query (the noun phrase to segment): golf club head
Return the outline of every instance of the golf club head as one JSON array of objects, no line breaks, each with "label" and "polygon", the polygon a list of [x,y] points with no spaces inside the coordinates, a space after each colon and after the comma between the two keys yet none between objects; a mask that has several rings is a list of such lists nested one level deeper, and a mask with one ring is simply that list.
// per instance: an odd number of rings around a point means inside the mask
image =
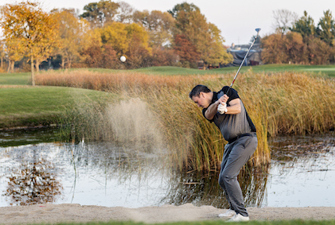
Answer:
[{"label": "golf club head", "polygon": [[257,36],[258,36],[261,29],[262,28],[256,28],[255,31],[257,32]]}]

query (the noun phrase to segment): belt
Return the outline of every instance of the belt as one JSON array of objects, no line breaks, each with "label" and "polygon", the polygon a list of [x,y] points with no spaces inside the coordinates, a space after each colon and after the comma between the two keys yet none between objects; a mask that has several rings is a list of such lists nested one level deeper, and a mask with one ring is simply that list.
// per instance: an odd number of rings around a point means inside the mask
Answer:
[{"label": "belt", "polygon": [[238,139],[242,137],[249,136],[256,136],[256,133],[254,132],[250,133],[246,133],[239,135],[236,137],[229,140],[228,141],[229,145],[230,144]]}]

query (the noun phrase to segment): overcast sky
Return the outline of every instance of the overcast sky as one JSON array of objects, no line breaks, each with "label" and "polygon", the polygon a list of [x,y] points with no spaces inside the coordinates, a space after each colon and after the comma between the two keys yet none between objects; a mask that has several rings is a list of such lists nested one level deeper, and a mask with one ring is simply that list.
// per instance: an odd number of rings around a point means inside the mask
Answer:
[{"label": "overcast sky", "polygon": [[[225,45],[231,45],[231,43],[240,44],[245,44],[249,42],[252,36],[256,34],[255,28],[261,27],[260,35],[263,36],[274,32],[273,23],[274,25],[273,11],[280,9],[285,9],[298,14],[299,18],[303,15],[304,9],[314,20],[316,26],[322,16],[323,12],[329,9],[335,19],[335,0],[251,0],[192,0],[194,1],[186,0],[123,0],[138,10],[157,10],[166,11],[171,9],[177,4],[184,2],[192,3],[198,6],[209,22],[213,23],[220,29],[225,40]],[[93,2],[97,2],[100,0],[38,0],[43,4],[46,11],[49,11],[53,8],[72,8],[79,9],[82,13],[84,5]],[[10,3],[21,2],[13,0],[0,0],[0,5]]]}]

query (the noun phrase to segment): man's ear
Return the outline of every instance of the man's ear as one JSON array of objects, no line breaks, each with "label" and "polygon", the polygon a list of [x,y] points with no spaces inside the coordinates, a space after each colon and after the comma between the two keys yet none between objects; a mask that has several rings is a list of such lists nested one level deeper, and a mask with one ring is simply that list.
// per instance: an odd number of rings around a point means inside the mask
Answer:
[{"label": "man's ear", "polygon": [[200,95],[203,99],[205,96],[204,92],[200,92],[199,97]]}]

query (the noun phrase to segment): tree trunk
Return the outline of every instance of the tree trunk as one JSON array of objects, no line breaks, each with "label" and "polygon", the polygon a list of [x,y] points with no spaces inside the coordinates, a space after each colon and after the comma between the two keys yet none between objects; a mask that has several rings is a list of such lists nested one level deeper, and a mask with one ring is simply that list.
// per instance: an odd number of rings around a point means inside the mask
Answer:
[{"label": "tree trunk", "polygon": [[15,65],[15,61],[13,59],[11,62],[11,70],[14,74],[15,70],[14,69]]},{"label": "tree trunk", "polygon": [[7,72],[10,73],[11,73],[11,60],[9,58],[8,63],[8,67]]},{"label": "tree trunk", "polygon": [[31,72],[32,86],[35,86],[35,82],[34,69],[34,60],[32,55],[31,57]]},{"label": "tree trunk", "polygon": [[62,62],[61,63],[62,69],[65,69],[65,60],[63,56],[62,57]]},{"label": "tree trunk", "polygon": [[70,69],[71,67],[72,62],[71,59],[68,59],[68,64],[67,68]]},{"label": "tree trunk", "polygon": [[39,72],[39,68],[40,62],[39,60],[36,60],[35,64],[36,72]]}]

